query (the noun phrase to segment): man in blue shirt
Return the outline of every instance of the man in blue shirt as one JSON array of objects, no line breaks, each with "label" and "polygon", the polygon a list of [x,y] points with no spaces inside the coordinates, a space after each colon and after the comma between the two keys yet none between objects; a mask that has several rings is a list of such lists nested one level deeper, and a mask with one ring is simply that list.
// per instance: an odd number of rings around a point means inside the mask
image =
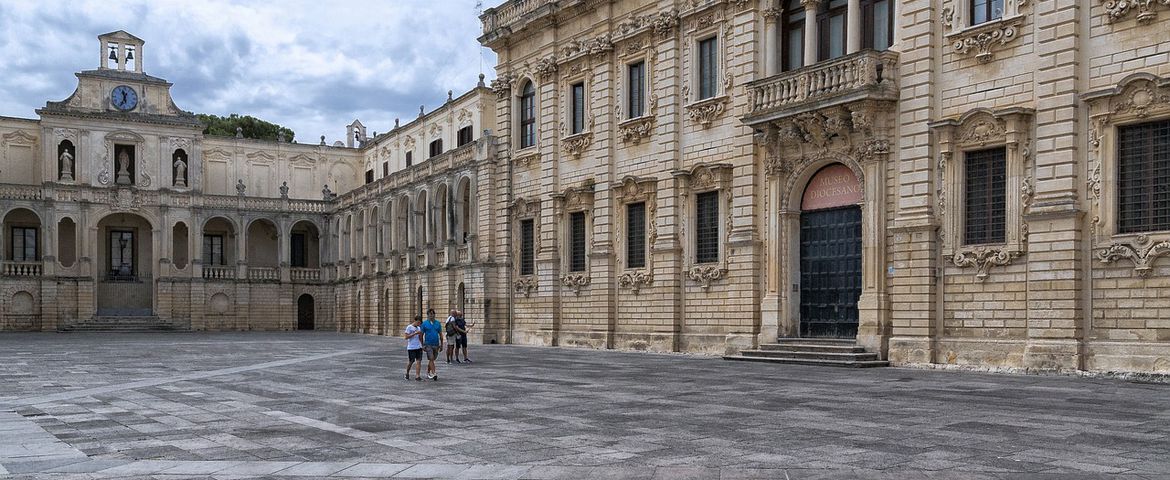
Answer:
[{"label": "man in blue shirt", "polygon": [[433,308],[427,310],[427,319],[423,321],[421,327],[423,338],[423,349],[428,358],[428,378],[434,381],[438,381],[437,369],[435,360],[442,350],[444,342],[444,337],[443,326],[434,316],[435,312]]},{"label": "man in blue shirt", "polygon": [[409,326],[407,326],[404,332],[404,337],[407,341],[408,363],[406,370],[405,379],[409,381],[411,367],[415,366],[415,379],[421,382],[422,348],[422,343],[421,338],[422,334],[420,326],[421,322],[421,316],[416,315]]}]

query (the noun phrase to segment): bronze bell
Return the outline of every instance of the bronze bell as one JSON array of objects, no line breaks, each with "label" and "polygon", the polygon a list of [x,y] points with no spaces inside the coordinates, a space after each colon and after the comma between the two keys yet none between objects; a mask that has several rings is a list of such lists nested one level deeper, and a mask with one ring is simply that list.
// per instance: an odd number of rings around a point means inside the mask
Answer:
[{"label": "bronze bell", "polygon": [[116,49],[115,47],[111,47],[110,49],[109,60],[118,61]]}]

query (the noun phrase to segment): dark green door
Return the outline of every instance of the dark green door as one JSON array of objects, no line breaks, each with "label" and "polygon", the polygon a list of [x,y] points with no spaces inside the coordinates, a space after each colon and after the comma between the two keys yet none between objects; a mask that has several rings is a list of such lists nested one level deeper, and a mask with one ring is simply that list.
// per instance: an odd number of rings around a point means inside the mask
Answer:
[{"label": "dark green door", "polygon": [[842,207],[801,213],[800,250],[800,336],[809,337],[856,338],[859,318],[857,304],[861,291],[861,211],[859,206]]}]

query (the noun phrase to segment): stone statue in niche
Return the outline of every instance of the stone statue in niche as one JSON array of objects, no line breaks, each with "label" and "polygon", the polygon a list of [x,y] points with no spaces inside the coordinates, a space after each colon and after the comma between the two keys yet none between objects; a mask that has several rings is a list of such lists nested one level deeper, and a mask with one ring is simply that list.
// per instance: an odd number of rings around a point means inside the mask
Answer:
[{"label": "stone statue in niche", "polygon": [[324,185],[324,187],[322,191],[323,199],[325,200],[329,200],[333,199],[336,195],[329,189],[328,185]]},{"label": "stone statue in niche", "polygon": [[280,194],[282,198],[287,198],[288,194],[289,188],[286,181],[285,180],[279,188]]},{"label": "stone statue in niche", "polygon": [[133,183],[131,175],[129,171],[131,159],[127,148],[120,148],[116,158],[117,162],[117,174],[116,183],[122,185],[129,185]]},{"label": "stone statue in niche", "polygon": [[238,182],[236,186],[236,189],[239,196],[244,196],[247,187],[243,183],[242,179],[238,179]]},{"label": "stone statue in niche", "polygon": [[173,165],[174,171],[174,186],[181,187],[186,187],[187,185],[186,181],[187,169],[186,158],[176,152]]},{"label": "stone statue in niche", "polygon": [[73,173],[74,163],[74,157],[70,151],[71,147],[65,146],[62,150],[59,157],[60,167],[59,178],[63,181],[73,181],[74,179]]}]

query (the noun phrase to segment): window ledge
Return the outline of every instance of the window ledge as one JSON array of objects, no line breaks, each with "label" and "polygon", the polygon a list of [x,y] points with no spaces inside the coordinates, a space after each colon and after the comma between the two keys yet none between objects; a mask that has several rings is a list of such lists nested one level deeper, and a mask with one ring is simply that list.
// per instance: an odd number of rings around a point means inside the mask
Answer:
[{"label": "window ledge", "polygon": [[656,117],[652,115],[645,115],[629,119],[618,124],[618,134],[623,143],[629,143],[635,145],[639,144],[643,138],[649,138],[653,132],[655,125]]},{"label": "window ledge", "polygon": [[592,142],[593,136],[593,131],[586,131],[570,135],[561,139],[562,147],[566,153],[578,159],[588,149]]},{"label": "window ledge", "polygon": [[1021,13],[1008,17],[1004,17],[979,24],[953,30],[944,36],[951,43],[955,52],[961,55],[974,54],[976,59],[981,63],[988,63],[995,57],[991,51],[993,46],[1007,44],[1018,36],[1018,28],[1023,22],[1025,16]]},{"label": "window ledge", "polygon": [[730,97],[726,94],[699,100],[684,106],[687,116],[693,121],[699,124],[704,128],[708,127],[713,121],[721,116],[725,111],[729,102]]},{"label": "window ledge", "polygon": [[535,275],[521,275],[518,279],[513,282],[513,287],[515,292],[523,295],[526,297],[530,297],[532,292],[537,291],[539,286]]},{"label": "window ledge", "polygon": [[538,146],[534,145],[517,150],[513,155],[512,160],[516,165],[524,167],[537,163],[538,163],[540,155]]},{"label": "window ledge", "polygon": [[[1112,236],[1114,242],[1104,247],[1095,255],[1102,264],[1110,264],[1126,258],[1134,264],[1134,274],[1142,278],[1148,278],[1153,273],[1153,264],[1158,258],[1170,255],[1170,236],[1167,231],[1118,234]],[[1151,236],[1157,235],[1158,239]]]},{"label": "window ledge", "polygon": [[638,294],[641,287],[649,287],[653,282],[653,273],[647,268],[639,268],[635,269],[630,269],[618,277],[618,287],[631,290],[634,294]]}]

